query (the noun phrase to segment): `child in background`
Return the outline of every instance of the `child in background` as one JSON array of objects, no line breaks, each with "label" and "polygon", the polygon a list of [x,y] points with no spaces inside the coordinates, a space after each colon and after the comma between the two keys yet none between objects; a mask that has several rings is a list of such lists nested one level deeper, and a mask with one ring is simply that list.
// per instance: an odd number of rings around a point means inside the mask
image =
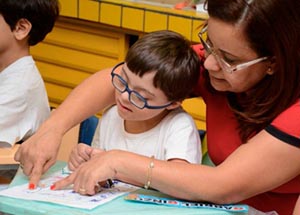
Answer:
[{"label": "child in background", "polygon": [[47,94],[45,88],[44,83],[32,57],[30,54],[30,47],[42,41],[45,37],[52,29],[59,14],[59,6],[57,0],[0,0],[0,71],[0,147],[9,147],[18,142],[22,142],[34,133],[44,120],[48,117],[50,112]]},{"label": "child in background", "polygon": [[[71,170],[75,170],[80,164],[90,159],[92,155],[105,150],[119,149],[163,160],[178,162],[199,163],[201,160],[201,150],[199,134],[192,117],[181,108],[181,102],[190,95],[198,80],[200,63],[199,59],[187,40],[179,34],[169,31],[158,31],[147,34],[136,42],[129,50],[126,57],[125,62],[120,63],[113,68],[111,72],[112,83],[115,88],[115,95],[116,105],[106,110],[99,122],[95,134],[91,147],[85,144],[78,144],[71,153],[68,166]],[[142,185],[135,182],[131,182],[135,184]],[[136,162],[132,160],[129,162]]]}]

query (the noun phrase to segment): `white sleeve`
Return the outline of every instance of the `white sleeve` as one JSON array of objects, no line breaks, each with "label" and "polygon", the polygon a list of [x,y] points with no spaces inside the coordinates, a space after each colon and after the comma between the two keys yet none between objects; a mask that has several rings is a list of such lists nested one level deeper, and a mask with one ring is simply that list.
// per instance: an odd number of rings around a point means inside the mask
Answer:
[{"label": "white sleeve", "polygon": [[104,150],[107,150],[107,144],[110,142],[106,141],[108,135],[109,136],[112,134],[111,130],[113,130],[115,125],[114,126],[114,122],[113,118],[116,107],[117,106],[112,106],[104,111],[102,115],[99,119],[97,127],[95,131],[93,139],[91,145],[92,147]]},{"label": "white sleeve", "polygon": [[199,134],[194,121],[190,115],[185,112],[180,113],[175,115],[171,120],[170,125],[167,130],[167,138],[165,144],[165,156],[167,160],[176,158],[183,159],[191,163],[200,163],[202,158],[201,146],[201,142]]},{"label": "white sleeve", "polygon": [[14,92],[10,91],[13,89],[5,88],[7,86],[2,86],[0,90],[0,147],[7,147],[19,141],[24,137],[20,133],[19,124],[20,126],[20,121],[24,120],[22,116],[26,111],[28,104],[26,103],[26,99],[22,92],[14,90]]}]

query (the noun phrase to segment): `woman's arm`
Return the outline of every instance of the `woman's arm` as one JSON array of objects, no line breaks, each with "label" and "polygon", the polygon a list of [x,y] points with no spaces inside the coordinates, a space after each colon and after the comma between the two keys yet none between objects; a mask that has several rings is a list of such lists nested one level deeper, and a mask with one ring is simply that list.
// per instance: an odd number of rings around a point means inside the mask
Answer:
[{"label": "woman's arm", "polygon": [[[151,187],[178,198],[200,201],[210,201],[216,203],[232,203],[241,201],[248,198],[275,188],[287,182],[298,175],[300,171],[300,152],[298,148],[287,144],[262,131],[247,143],[238,148],[231,156],[220,165],[216,167],[212,167],[195,164],[189,164],[154,160],[154,168],[152,168],[151,181]],[[94,158],[80,167],[76,172],[64,180],[60,181],[55,184],[56,188],[59,189],[70,184],[74,183],[74,190],[79,192],[79,188],[84,188],[87,194],[94,194],[94,184],[98,181],[102,181],[109,178],[126,179],[131,179],[141,184],[145,184],[148,180],[147,175],[151,158],[127,152],[116,150],[112,150],[104,153]]]},{"label": "woman's arm", "polygon": [[86,118],[95,113],[114,103],[114,90],[111,82],[110,69],[106,69],[91,76],[75,88],[66,99],[51,115],[42,125],[35,134],[22,144],[15,156],[15,160],[23,164],[24,167],[23,172],[30,177],[30,188],[34,188],[43,173],[49,169],[49,167],[55,163],[57,154],[63,135],[71,128]]},{"label": "woman's arm", "polygon": [[293,214],[294,215],[299,215],[300,213],[300,196],[299,196],[294,209]]},{"label": "woman's arm", "polygon": [[158,168],[154,170],[152,185],[161,191],[177,197],[193,200],[200,200],[211,201],[217,203],[232,203],[241,201],[259,194],[273,189],[289,181],[300,174],[300,153],[299,149],[286,143],[280,141],[264,131],[262,131],[251,139],[248,143],[241,146],[226,159],[223,163],[216,167],[207,167],[198,165],[166,166],[166,164],[157,164]]}]

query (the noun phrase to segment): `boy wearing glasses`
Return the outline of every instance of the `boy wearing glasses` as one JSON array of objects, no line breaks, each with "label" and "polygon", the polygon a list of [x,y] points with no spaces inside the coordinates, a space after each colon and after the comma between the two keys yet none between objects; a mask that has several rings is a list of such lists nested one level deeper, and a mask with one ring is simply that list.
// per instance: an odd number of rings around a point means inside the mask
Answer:
[{"label": "boy wearing glasses", "polygon": [[126,57],[125,62],[120,63],[113,68],[111,73],[112,83],[115,88],[115,96],[116,104],[106,111],[99,122],[91,147],[84,144],[79,144],[72,151],[69,161],[69,167],[72,171],[83,162],[89,160],[93,154],[106,150],[118,149],[132,152],[158,159],[180,162],[199,163],[201,160],[201,153],[200,140],[197,129],[191,116],[184,111],[181,107],[181,102],[192,93],[192,89],[196,86],[199,74],[200,61],[187,40],[177,33],[169,31],[158,31],[147,34],[136,42],[129,50]]}]

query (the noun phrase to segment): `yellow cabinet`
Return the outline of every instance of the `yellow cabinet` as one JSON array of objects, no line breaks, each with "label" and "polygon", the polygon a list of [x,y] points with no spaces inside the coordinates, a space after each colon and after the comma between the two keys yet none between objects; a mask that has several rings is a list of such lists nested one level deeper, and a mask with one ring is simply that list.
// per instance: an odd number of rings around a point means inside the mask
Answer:
[{"label": "yellow cabinet", "polygon": [[80,19],[88,20],[93,21],[99,22],[99,3],[95,1],[79,0],[79,13],[78,15]]},{"label": "yellow cabinet", "polygon": [[77,17],[78,15],[78,1],[76,0],[59,0],[61,8],[60,6],[60,15],[64,16],[73,17]]},{"label": "yellow cabinet", "polygon": [[71,90],[87,77],[99,70],[110,67],[123,60],[128,48],[128,42],[124,33],[96,25],[92,23],[88,24],[80,21],[61,18],[58,20],[54,29],[47,37],[44,42],[31,48],[31,53],[36,61],[46,85],[46,87],[51,105],[55,107],[59,105],[64,100]]}]

